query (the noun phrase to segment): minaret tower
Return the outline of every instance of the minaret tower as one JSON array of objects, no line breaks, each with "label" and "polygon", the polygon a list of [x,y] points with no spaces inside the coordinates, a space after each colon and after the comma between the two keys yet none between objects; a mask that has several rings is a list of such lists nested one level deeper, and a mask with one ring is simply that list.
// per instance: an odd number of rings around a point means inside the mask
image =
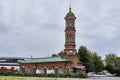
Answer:
[{"label": "minaret tower", "polygon": [[73,11],[72,13],[71,8],[70,6],[69,11],[65,17],[65,23],[66,21],[65,25],[66,23],[65,32],[65,43],[64,47],[65,45],[64,53],[74,55],[77,53],[76,50],[75,36],[75,31],[76,33],[75,26],[75,22],[76,16],[75,18]]},{"label": "minaret tower", "polygon": [[65,22],[66,26],[65,29],[65,43],[64,47],[65,45],[64,53],[64,57],[65,55],[67,59],[68,58],[72,63],[71,67],[79,66],[80,64],[79,63],[80,57],[77,52],[76,49],[75,35],[76,31],[75,26],[75,22],[76,18],[74,14],[71,10],[71,6],[69,9],[69,11],[65,17]]}]

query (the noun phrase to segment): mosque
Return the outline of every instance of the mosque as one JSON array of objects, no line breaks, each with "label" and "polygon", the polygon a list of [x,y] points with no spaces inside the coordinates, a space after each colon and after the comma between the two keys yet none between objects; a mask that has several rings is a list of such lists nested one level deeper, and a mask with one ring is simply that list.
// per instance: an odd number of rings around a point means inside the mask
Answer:
[{"label": "mosque", "polygon": [[30,73],[52,73],[53,70],[56,71],[60,69],[65,70],[67,70],[69,74],[70,73],[74,71],[81,70],[85,70],[85,67],[80,64],[80,56],[77,52],[76,47],[76,41],[75,43],[76,35],[75,22],[76,18],[70,7],[69,10],[70,11],[66,14],[65,19],[65,45],[64,45],[65,47],[63,51],[62,56],[57,57],[53,57],[37,58],[33,58],[22,63],[20,63],[20,70],[23,71]]}]

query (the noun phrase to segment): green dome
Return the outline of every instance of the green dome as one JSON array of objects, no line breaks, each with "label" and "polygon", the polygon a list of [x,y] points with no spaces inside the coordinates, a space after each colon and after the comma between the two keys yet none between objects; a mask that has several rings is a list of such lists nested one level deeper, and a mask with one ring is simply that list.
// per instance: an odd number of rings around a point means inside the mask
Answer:
[{"label": "green dome", "polygon": [[67,13],[66,17],[75,17],[74,14],[75,13],[70,12],[68,13]]},{"label": "green dome", "polygon": [[71,8],[69,8],[69,12],[67,13],[66,17],[75,17],[73,11],[72,13]]}]

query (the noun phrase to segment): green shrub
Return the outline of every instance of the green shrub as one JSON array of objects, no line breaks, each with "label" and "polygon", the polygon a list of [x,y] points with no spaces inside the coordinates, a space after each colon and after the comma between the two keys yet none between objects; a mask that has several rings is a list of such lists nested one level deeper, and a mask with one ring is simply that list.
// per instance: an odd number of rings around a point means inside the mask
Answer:
[{"label": "green shrub", "polygon": [[13,73],[15,74],[13,75],[18,76],[23,76],[23,73],[20,71],[18,71]]},{"label": "green shrub", "polygon": [[48,74],[48,77],[55,77],[55,74]]},{"label": "green shrub", "polygon": [[13,74],[16,76],[34,76],[32,74],[25,72],[18,71]]},{"label": "green shrub", "polygon": [[48,74],[38,74],[38,77],[48,77]]},{"label": "green shrub", "polygon": [[37,74],[38,77],[41,77],[41,74]]},{"label": "green shrub", "polygon": [[25,72],[21,73],[24,75],[22,76],[32,76],[32,74]]},{"label": "green shrub", "polygon": [[59,70],[56,77],[65,77],[66,75],[65,71],[63,70]]},{"label": "green shrub", "polygon": [[120,72],[116,74],[116,76],[120,76]]},{"label": "green shrub", "polygon": [[78,78],[85,78],[87,76],[85,75],[81,72],[74,72],[76,73],[71,73],[71,77]]},{"label": "green shrub", "polygon": [[1,71],[0,70],[0,75],[2,75]]},{"label": "green shrub", "polygon": [[13,74],[10,72],[12,71],[8,70],[4,73],[5,76],[9,76]]}]

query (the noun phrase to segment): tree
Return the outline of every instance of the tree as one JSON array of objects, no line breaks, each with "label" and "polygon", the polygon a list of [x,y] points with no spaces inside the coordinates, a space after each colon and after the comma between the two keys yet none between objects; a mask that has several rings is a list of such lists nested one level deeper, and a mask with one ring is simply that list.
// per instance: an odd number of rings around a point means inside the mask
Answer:
[{"label": "tree", "polygon": [[117,57],[115,63],[116,61],[115,65],[114,69],[115,69],[117,75],[120,76],[120,57]]},{"label": "tree", "polygon": [[86,67],[87,71],[87,72],[92,71],[98,72],[102,70],[103,70],[104,66],[103,62],[100,56],[97,56],[99,55],[95,52],[92,52],[85,47],[86,46],[82,46],[78,49],[78,53],[80,56],[80,62]]},{"label": "tree", "polygon": [[102,60],[100,56],[98,56],[98,54],[94,52],[95,53],[91,53],[91,65],[90,65],[93,71],[94,70],[96,72],[102,71],[104,69],[104,65]]},{"label": "tree", "polygon": [[79,50],[78,48],[78,53],[80,56],[80,61],[86,68],[88,73],[89,70],[90,72],[90,60],[91,62],[90,58],[91,60],[90,55],[90,51],[84,46],[80,46]]},{"label": "tree", "polygon": [[59,55],[55,54],[52,54],[52,57],[57,57]]},{"label": "tree", "polygon": [[106,67],[106,68],[109,72],[114,73],[114,70],[112,66],[113,65],[113,61],[116,57],[116,55],[111,53],[111,54],[106,55],[105,61]]},{"label": "tree", "polygon": [[64,53],[65,52],[61,51],[57,54],[52,54],[52,57],[58,57],[56,56],[64,57]]},{"label": "tree", "polygon": [[118,57],[114,54],[112,53],[107,55],[106,56],[105,62],[106,64],[106,68],[108,71],[112,73],[116,73],[116,75],[120,75],[120,57]]},{"label": "tree", "polygon": [[58,56],[62,56],[60,57],[64,56],[64,52],[62,51],[61,50],[58,54]]}]

